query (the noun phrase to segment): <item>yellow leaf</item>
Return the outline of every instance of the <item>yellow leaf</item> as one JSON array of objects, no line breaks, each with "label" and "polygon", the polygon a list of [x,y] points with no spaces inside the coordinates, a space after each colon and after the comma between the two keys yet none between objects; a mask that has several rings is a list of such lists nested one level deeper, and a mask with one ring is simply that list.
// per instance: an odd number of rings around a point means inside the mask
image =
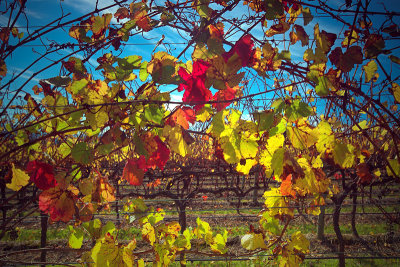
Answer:
[{"label": "yellow leaf", "polygon": [[12,178],[11,183],[6,184],[7,188],[11,189],[15,191],[19,191],[20,189],[28,184],[30,179],[29,175],[24,171],[17,168],[16,168],[13,163],[12,168]]},{"label": "yellow leaf", "polygon": [[257,164],[257,161],[253,159],[246,159],[245,162],[246,163],[242,165],[241,162],[238,163],[236,167],[236,170],[239,172],[243,173],[244,175],[248,175],[250,171],[250,170],[253,166]]},{"label": "yellow leaf", "polygon": [[253,250],[261,248],[267,248],[267,247],[264,241],[262,234],[250,233],[245,235],[241,238],[241,243],[242,247],[248,250]]},{"label": "yellow leaf", "polygon": [[180,126],[176,126],[172,127],[170,125],[166,125],[163,130],[163,135],[166,139],[166,140],[170,147],[174,152],[180,154],[183,158],[187,155],[192,153],[191,149],[190,148],[183,138],[182,131]]}]

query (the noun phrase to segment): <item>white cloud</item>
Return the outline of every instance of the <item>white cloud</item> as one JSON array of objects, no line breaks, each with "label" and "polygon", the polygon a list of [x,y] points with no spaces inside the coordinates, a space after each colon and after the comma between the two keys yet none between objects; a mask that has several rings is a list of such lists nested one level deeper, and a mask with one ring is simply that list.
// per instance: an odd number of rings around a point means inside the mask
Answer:
[{"label": "white cloud", "polygon": [[[96,1],[94,0],[64,0],[63,3],[65,5],[75,9],[81,13],[87,13],[95,10],[96,5]],[[114,1],[110,0],[102,0],[98,1],[98,9],[100,9],[106,7],[115,3]],[[109,13],[113,11],[109,9],[107,9],[105,13]],[[116,12],[117,7],[116,7],[112,9],[116,11]]]}]

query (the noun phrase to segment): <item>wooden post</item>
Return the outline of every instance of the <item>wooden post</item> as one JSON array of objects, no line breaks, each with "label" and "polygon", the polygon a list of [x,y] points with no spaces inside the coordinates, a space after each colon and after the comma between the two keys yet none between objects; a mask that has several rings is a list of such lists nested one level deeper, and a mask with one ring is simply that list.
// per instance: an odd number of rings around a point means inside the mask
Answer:
[{"label": "wooden post", "polygon": [[115,200],[116,198],[115,205],[116,205],[115,209],[116,213],[117,224],[119,227],[120,223],[119,206],[119,200],[118,202],[119,196],[119,183],[117,180],[116,185],[116,196]]},{"label": "wooden post", "polygon": [[253,191],[253,204],[254,206],[258,206],[259,205],[258,200],[258,188],[259,186],[258,181],[259,177],[259,173],[258,168],[257,170],[254,177],[255,181],[254,183],[255,189]]},{"label": "wooden post", "polygon": [[[179,214],[179,223],[181,227],[181,234],[185,230],[187,226],[186,209],[186,201],[184,200],[178,200],[177,199],[176,204]],[[179,258],[180,260],[180,265],[182,266],[186,266],[185,261],[185,253],[181,253]]]},{"label": "wooden post", "polygon": [[[325,216],[325,204],[324,206],[320,206],[320,213],[318,219],[317,234],[317,238],[320,240],[324,240],[324,234]],[[323,197],[325,201],[325,194],[321,197]]]},{"label": "wooden post", "polygon": [[[46,247],[47,239],[48,219],[48,215],[43,213],[41,213],[41,248],[45,248]],[[41,252],[40,261],[42,262],[46,262],[46,251],[44,250],[42,251]],[[43,264],[42,267],[44,267],[47,265]]]}]

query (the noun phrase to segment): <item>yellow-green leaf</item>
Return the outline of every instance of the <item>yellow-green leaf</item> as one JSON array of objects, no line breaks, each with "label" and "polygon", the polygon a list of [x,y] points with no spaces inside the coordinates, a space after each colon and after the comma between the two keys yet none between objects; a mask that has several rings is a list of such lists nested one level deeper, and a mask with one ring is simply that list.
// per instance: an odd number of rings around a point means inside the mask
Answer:
[{"label": "yellow-green leaf", "polygon": [[377,65],[374,60],[372,60],[366,64],[363,68],[365,72],[365,82],[370,82],[373,77],[374,77],[377,70],[378,70]]},{"label": "yellow-green leaf", "polygon": [[80,228],[74,228],[73,226],[69,225],[69,229],[71,233],[68,242],[69,246],[74,249],[80,249],[82,246],[84,237],[84,233],[82,229]]},{"label": "yellow-green leaf", "polygon": [[392,83],[392,89],[395,100],[399,103],[400,103],[400,86],[396,83]]}]

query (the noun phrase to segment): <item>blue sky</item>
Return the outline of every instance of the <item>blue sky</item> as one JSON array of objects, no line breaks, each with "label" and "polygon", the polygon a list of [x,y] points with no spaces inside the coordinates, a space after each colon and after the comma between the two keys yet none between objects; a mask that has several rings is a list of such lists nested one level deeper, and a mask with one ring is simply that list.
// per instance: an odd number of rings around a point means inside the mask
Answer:
[{"label": "blue sky", "polygon": [[[85,14],[93,10],[95,5],[96,1],[92,0],[65,0],[60,2],[52,0],[28,0],[26,12],[31,31],[36,29],[36,27],[44,25],[57,18],[62,14],[72,13],[62,21],[67,21]],[[156,51],[166,51],[167,48],[175,57],[186,45],[177,43],[186,43],[191,38],[184,33],[168,28],[168,30],[162,29],[155,29],[140,36],[131,38],[129,42],[121,56],[134,55],[142,55],[143,59],[149,61],[155,44],[161,37],[164,33],[165,37],[164,43],[174,43],[156,47]],[[25,47],[21,48],[8,59],[7,64],[9,77],[14,74],[15,75],[21,72],[34,60],[40,57],[40,53],[43,52],[43,43],[47,45],[54,41],[61,44],[67,42],[74,42],[75,40],[67,35],[69,27],[65,27],[63,30],[59,30],[47,35],[45,39],[38,40]],[[325,14],[317,13],[311,8],[311,12],[315,17],[311,23],[304,28],[310,35],[312,39],[314,26],[317,22],[322,30],[334,33],[342,37],[343,32],[349,29],[334,21]],[[53,60],[56,60],[72,52],[72,49],[66,48],[58,53],[51,55],[46,59],[42,59],[22,75],[12,87],[11,91],[15,90],[20,85],[34,73]],[[37,75],[24,89],[24,90],[40,100],[40,96],[33,95],[30,88],[38,84],[39,80],[60,75],[60,65]],[[400,4],[396,5],[397,1],[374,1],[373,6],[373,11],[384,11],[382,3],[386,4],[393,11],[400,12]],[[304,50],[308,47],[301,47],[299,42],[289,48],[294,61],[301,62]],[[248,12],[246,6],[240,5],[229,14],[230,17],[240,17],[243,13]],[[338,8],[344,4],[345,0],[331,0],[327,3],[334,8]],[[16,26],[26,34],[26,19],[21,19]],[[111,0],[99,0],[99,9],[115,2]],[[255,36],[262,36],[263,31],[260,27],[256,27],[250,32]],[[180,101],[182,94],[175,91],[172,95],[172,101]],[[181,59],[183,61],[191,60],[190,56],[192,51],[190,48]],[[6,14],[0,17],[0,26],[6,25],[8,20]],[[288,41],[279,43],[279,50],[288,49]],[[340,17],[352,24],[353,17],[351,14]],[[398,40],[390,42],[386,42],[387,47],[393,47],[400,44]],[[241,36],[242,32],[238,32],[231,37],[231,41],[234,42]],[[89,61],[93,71],[97,64],[94,58]],[[118,8],[114,8],[103,11],[106,13],[114,13]],[[382,58],[383,64],[389,66],[390,62]],[[167,90],[175,88],[177,86],[168,86],[162,90]],[[382,16],[375,16],[377,22],[382,21]],[[279,40],[284,37],[281,35],[277,35],[274,40]],[[289,38],[289,31],[284,36],[287,41]],[[162,1],[158,0],[153,3],[162,5]],[[4,78],[1,84],[5,84],[8,78]],[[302,19],[300,18],[297,23],[302,25]],[[394,71],[398,72],[398,67],[394,66]],[[113,17],[112,23],[118,23]],[[337,46],[341,39],[337,39],[336,44]],[[398,16],[394,18],[398,23]],[[395,55],[400,55],[395,51]],[[83,56],[78,54],[77,57]]]}]

